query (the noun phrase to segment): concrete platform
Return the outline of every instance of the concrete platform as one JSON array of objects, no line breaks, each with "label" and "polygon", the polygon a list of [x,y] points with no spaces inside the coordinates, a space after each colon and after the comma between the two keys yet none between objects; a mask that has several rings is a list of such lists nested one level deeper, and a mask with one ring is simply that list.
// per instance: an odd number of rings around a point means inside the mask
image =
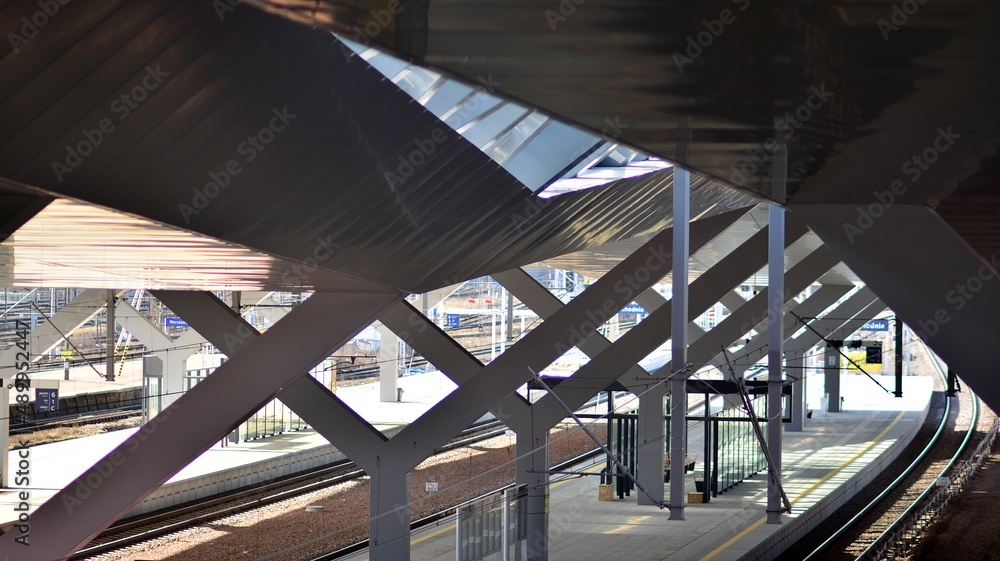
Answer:
[{"label": "concrete platform", "polygon": [[[702,561],[768,558],[779,551],[782,543],[804,534],[827,513],[843,503],[893,459],[917,431],[925,416],[933,381],[928,377],[906,377],[903,400],[880,396],[869,379],[845,373],[842,384],[847,412],[834,414],[815,413],[803,433],[785,433],[785,484],[795,510],[780,527],[764,524],[765,478],[761,474],[714,498],[710,504],[689,505],[685,522],[669,522],[666,511],[636,504],[636,495],[611,502],[597,502],[598,477],[585,477],[552,484],[552,559],[600,559],[629,550],[631,560],[672,558]],[[285,475],[343,457],[316,432],[307,430],[237,445],[212,448],[139,504],[130,515],[178,504],[205,495]],[[33,510],[127,438],[136,429],[31,447],[31,506]],[[404,403],[379,403],[377,383],[339,389],[338,395],[382,431],[391,435],[426,411],[455,386],[442,375],[435,372],[400,378]],[[454,524],[446,522],[414,533],[412,560],[454,559]],[[0,526],[14,522],[14,492],[0,494]],[[696,439],[701,430],[692,428],[691,454],[702,464]],[[810,403],[818,402],[817,392],[810,387]],[[603,461],[586,469],[595,473],[603,467]],[[364,551],[351,559],[366,559]]]},{"label": "concrete platform", "polygon": [[[553,561],[626,558],[630,561],[656,560],[723,561],[771,559],[855,494],[895,459],[916,434],[926,415],[934,381],[929,377],[908,377],[904,379],[904,398],[897,399],[882,393],[870,380],[859,375],[843,374],[842,387],[848,411],[832,414],[815,412],[803,432],[784,432],[784,486],[794,510],[780,525],[766,525],[766,475],[757,475],[704,504],[691,504],[685,509],[686,521],[668,521],[668,511],[636,504],[636,492],[622,500],[598,502],[598,477],[582,477],[555,482],[551,485],[550,556]],[[442,561],[455,559],[455,527],[452,519],[414,532],[411,539],[413,561]],[[365,550],[347,558],[355,561],[368,560]],[[604,466],[603,461],[583,469],[595,474]],[[877,377],[884,385],[890,384],[891,376]],[[816,377],[813,386],[821,387],[821,377]],[[691,491],[694,487],[691,475],[687,476]]]},{"label": "concrete platform", "polygon": [[[137,505],[127,516],[133,516],[214,494],[274,479],[344,459],[343,455],[313,430],[307,429],[234,445],[221,446],[216,444]],[[99,435],[30,447],[30,485],[14,485],[14,489],[31,488],[31,512],[122,443],[138,429],[128,429]],[[441,373],[433,372],[400,378],[398,384],[404,391],[403,402],[380,403],[378,383],[372,383],[340,388],[337,393],[339,397],[387,436],[391,436],[425,412],[456,386]],[[0,527],[13,523],[16,492],[8,491],[0,493]],[[10,452],[10,466],[18,466],[17,452]]]}]

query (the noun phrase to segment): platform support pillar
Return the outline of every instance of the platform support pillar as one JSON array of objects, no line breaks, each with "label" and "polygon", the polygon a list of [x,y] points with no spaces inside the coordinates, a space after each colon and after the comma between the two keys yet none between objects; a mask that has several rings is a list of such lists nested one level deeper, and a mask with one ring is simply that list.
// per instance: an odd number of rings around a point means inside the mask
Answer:
[{"label": "platform support pillar", "polygon": [[362,466],[371,477],[370,490],[370,518],[369,525],[370,545],[369,556],[372,561],[408,561],[410,557],[410,473],[385,464],[372,467]]},{"label": "platform support pillar", "polygon": [[841,400],[840,389],[840,358],[839,349],[842,345],[842,341],[830,341],[824,349],[825,394],[828,400],[827,407],[827,411],[832,413],[841,411],[840,400]]},{"label": "platform support pillar", "polygon": [[666,395],[666,384],[659,383],[649,389],[639,397],[638,416],[638,446],[636,478],[649,495],[638,493],[637,504],[659,506],[664,500],[664,485],[665,419],[664,399]]},{"label": "platform support pillar", "polygon": [[527,495],[525,501],[527,534],[527,561],[547,561],[550,543],[548,530],[549,522],[549,429],[535,428],[516,432],[516,484],[527,486]]},{"label": "platform support pillar", "polygon": [[[780,524],[783,506],[781,493],[782,471],[782,419],[783,413],[782,398],[784,356],[784,307],[786,286],[784,265],[785,241],[785,208],[772,202],[769,206],[768,255],[768,305],[767,309],[768,353],[767,446],[772,463],[773,475],[768,480],[767,524]],[[785,174],[787,170],[787,152],[782,140],[774,154],[772,178],[772,197],[778,203],[785,203]]]},{"label": "platform support pillar", "polygon": [[399,337],[392,331],[383,325],[379,324],[377,329],[380,336],[380,341],[378,357],[379,363],[379,378],[380,402],[393,402],[400,401],[398,390],[398,365]]},{"label": "platform support pillar", "polygon": [[688,289],[690,201],[690,172],[675,166],[673,190],[673,259],[671,324],[672,344],[670,387],[670,459],[670,520],[685,520],[684,504],[686,499],[684,469],[686,457],[687,411],[686,365],[688,358],[689,293]]},{"label": "platform support pillar", "polygon": [[806,379],[805,358],[803,353],[797,353],[793,356],[789,356],[786,360],[786,370],[790,372],[790,376],[799,378],[792,384],[791,407],[791,422],[787,425],[787,430],[791,432],[800,432],[803,430],[806,410]]}]

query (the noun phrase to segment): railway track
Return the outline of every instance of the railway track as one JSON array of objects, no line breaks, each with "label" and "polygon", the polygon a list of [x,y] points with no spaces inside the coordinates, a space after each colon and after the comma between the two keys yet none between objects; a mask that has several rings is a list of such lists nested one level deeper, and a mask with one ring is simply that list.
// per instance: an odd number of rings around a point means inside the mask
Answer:
[{"label": "railway track", "polygon": [[[110,527],[69,559],[78,560],[123,548],[154,538],[314,491],[364,476],[364,472],[348,459],[334,464],[253,487],[190,503],[166,510],[122,521]],[[437,452],[445,452],[504,434],[506,428],[498,421],[489,421],[469,428]]]},{"label": "railway track", "polygon": [[[83,559],[118,550],[192,527],[203,525],[224,518],[362,477],[364,473],[348,460],[334,465],[252,488],[182,506],[139,518],[123,521],[109,528],[86,547],[70,558],[74,560]],[[467,446],[505,433],[503,426],[495,421],[470,428],[438,452],[442,452]],[[456,509],[452,507],[413,521],[411,527],[415,529],[437,523],[453,515]],[[316,558],[315,561],[325,561],[335,559],[367,547],[369,543],[365,540]],[[552,468],[558,470],[563,470],[601,453],[600,449],[594,448]],[[503,489],[499,488],[481,496],[491,495]],[[702,406],[696,403],[691,410],[700,410]]]},{"label": "railway track", "polygon": [[[932,489],[937,486],[940,478],[949,473],[953,465],[970,453],[977,429],[982,423],[979,399],[969,392],[960,393],[954,398],[946,397],[943,391],[936,391],[932,399],[931,409],[923,427],[915,440],[899,458],[869,486],[810,533],[815,538],[802,540],[779,557],[780,561],[830,561],[872,559],[870,550],[877,548],[902,517]],[[942,388],[946,377],[939,364],[934,363],[942,380]]]},{"label": "railway track", "polygon": [[11,425],[10,434],[15,435],[24,435],[43,430],[64,427],[94,424],[132,418],[141,417],[142,412],[139,406],[130,408],[123,408],[109,411],[89,413],[82,413],[57,417],[26,423]]}]

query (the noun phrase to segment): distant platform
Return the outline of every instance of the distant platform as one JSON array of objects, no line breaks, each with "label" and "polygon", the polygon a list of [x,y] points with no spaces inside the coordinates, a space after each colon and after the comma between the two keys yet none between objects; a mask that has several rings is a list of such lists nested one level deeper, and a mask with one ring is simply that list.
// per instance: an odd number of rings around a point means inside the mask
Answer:
[{"label": "distant platform", "polygon": [[[142,501],[128,516],[137,515],[214,494],[270,480],[341,460],[345,457],[314,430],[307,429],[242,443],[223,446],[216,444]],[[391,436],[425,412],[457,386],[437,371],[401,377],[397,386],[403,389],[403,400],[399,402],[380,402],[378,382],[339,388],[336,395],[386,435]],[[65,487],[139,429],[128,429],[98,435],[31,447],[31,511]],[[0,493],[0,527],[12,523],[16,492],[6,490]],[[16,452],[10,452],[10,466],[17,466]],[[15,485],[14,489],[30,487]]]}]

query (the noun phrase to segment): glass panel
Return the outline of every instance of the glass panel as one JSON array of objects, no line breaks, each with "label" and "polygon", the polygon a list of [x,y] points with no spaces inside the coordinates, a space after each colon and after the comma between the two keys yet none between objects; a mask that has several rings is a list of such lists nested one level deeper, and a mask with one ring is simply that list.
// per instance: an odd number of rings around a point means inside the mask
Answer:
[{"label": "glass panel", "polygon": [[418,99],[422,97],[435,83],[439,76],[415,66],[408,66],[393,78],[394,83],[413,98]]},{"label": "glass panel", "polygon": [[532,112],[514,127],[501,136],[488,147],[484,149],[485,153],[502,165],[544,124],[549,120],[538,112]]},{"label": "glass panel", "polygon": [[458,132],[478,147],[482,147],[502,133],[527,114],[528,110],[522,107],[508,104],[497,108],[496,110],[477,121],[460,128]]}]

